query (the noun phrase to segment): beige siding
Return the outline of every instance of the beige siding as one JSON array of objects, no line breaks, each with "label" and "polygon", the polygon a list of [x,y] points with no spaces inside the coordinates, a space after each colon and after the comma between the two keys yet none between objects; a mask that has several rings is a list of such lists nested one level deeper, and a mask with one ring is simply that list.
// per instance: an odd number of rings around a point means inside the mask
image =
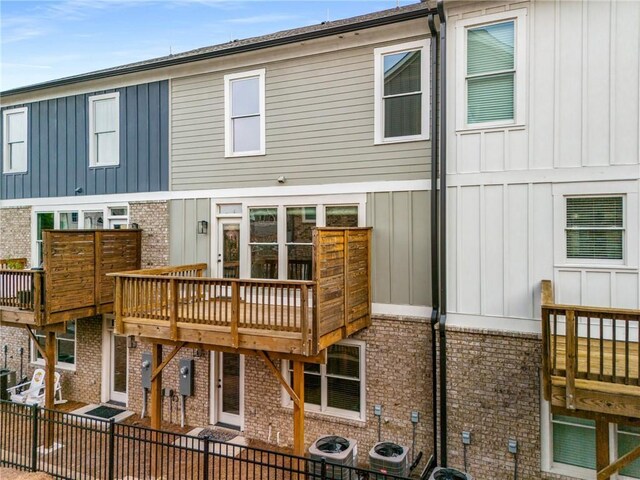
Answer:
[{"label": "beige siding", "polygon": [[[172,145],[171,186],[175,190],[264,186],[277,185],[276,179],[283,174],[289,185],[394,180],[428,179],[429,165],[429,142],[423,141],[374,146],[374,47],[379,45],[368,46],[257,65],[250,69],[266,67],[266,156],[224,158],[224,74],[230,72],[219,72],[174,79],[172,83],[172,109],[171,113]],[[401,43],[410,39],[402,39],[394,43]]]},{"label": "beige siding", "polygon": [[373,293],[373,302],[389,304],[422,306],[431,304],[430,254],[429,233],[430,229],[429,198],[427,190],[412,192],[386,192],[369,194],[367,200],[367,224],[373,227],[372,283]]},{"label": "beige siding", "polygon": [[[211,248],[210,241],[212,233],[211,214],[211,199],[187,199],[185,200],[171,200],[169,209],[170,217],[170,264],[175,265],[197,263],[201,262],[211,264],[210,252]],[[209,235],[197,234],[197,223],[201,219],[209,222]]]}]

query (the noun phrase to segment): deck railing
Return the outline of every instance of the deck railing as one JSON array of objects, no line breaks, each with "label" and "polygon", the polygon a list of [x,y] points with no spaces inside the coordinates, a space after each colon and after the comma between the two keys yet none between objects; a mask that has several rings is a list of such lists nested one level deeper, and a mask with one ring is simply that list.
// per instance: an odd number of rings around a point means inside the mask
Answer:
[{"label": "deck railing", "polygon": [[44,272],[41,271],[29,270],[0,269],[0,306],[17,308],[23,310],[29,310],[39,312],[42,306],[42,286],[44,285],[43,278]]},{"label": "deck railing", "polygon": [[640,386],[640,353],[639,348],[640,310],[622,309],[554,304],[551,281],[544,280],[542,284],[542,306],[543,371],[545,384],[545,398],[550,399],[552,384],[552,377],[566,378],[567,408],[575,408],[575,398],[576,380],[584,380],[634,386]]},{"label": "deck railing", "polygon": [[205,278],[198,276],[182,276],[174,271],[156,275],[146,275],[139,273],[118,274],[116,281],[116,298],[119,306],[116,324],[117,331],[123,331],[123,318],[129,318],[160,320],[167,322],[170,328],[172,339],[176,341],[178,333],[178,323],[191,324],[201,326],[228,327],[234,340],[234,346],[238,344],[238,328],[300,333],[304,337],[314,332],[313,288],[314,282],[300,281],[250,280]]}]

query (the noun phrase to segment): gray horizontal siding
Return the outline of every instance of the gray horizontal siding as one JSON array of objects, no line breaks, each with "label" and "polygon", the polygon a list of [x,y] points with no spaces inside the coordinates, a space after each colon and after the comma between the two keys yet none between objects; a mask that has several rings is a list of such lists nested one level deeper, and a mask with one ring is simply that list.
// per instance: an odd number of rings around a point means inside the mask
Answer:
[{"label": "gray horizontal siding", "polygon": [[224,158],[224,75],[227,71],[174,79],[171,87],[172,170],[171,187],[176,190],[262,186],[275,185],[277,177],[284,175],[289,185],[373,181],[426,179],[429,175],[430,142],[414,142],[374,146],[374,45],[254,66],[247,69],[266,67],[266,156]]},{"label": "gray horizontal siding", "polygon": [[[82,188],[85,195],[145,192],[168,190],[169,100],[167,81],[163,81],[37,102],[20,105],[28,107],[28,173],[3,175],[0,181],[0,198],[5,199],[67,196],[74,196],[76,188]],[[89,168],[88,149],[88,98],[93,95],[115,91],[120,92],[120,165],[113,167]]]},{"label": "gray horizontal siding", "polygon": [[211,246],[210,240],[213,229],[211,227],[209,235],[197,234],[196,227],[198,221],[205,220],[213,226],[211,215],[211,199],[189,199],[185,200],[173,200],[169,202],[170,234],[170,264],[175,265],[199,263],[206,263],[210,266],[211,258],[210,254]]}]

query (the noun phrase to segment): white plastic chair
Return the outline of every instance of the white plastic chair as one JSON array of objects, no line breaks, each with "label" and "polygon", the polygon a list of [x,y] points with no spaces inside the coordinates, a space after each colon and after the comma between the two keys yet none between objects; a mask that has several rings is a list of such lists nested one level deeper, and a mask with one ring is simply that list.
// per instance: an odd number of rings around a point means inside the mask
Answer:
[{"label": "white plastic chair", "polygon": [[[45,371],[42,369],[35,369],[31,382],[26,382],[7,389],[10,395],[11,401],[27,405],[33,405],[44,406],[45,400]],[[62,399],[60,379],[60,374],[55,371],[54,378],[54,400],[55,404],[65,403],[67,401]],[[24,391],[20,389],[27,387]]]}]

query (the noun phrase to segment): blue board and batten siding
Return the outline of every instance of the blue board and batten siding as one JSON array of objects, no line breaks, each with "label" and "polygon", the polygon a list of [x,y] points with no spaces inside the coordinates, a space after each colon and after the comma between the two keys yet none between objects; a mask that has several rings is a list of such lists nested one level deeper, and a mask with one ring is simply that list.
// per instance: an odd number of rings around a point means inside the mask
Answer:
[{"label": "blue board and batten siding", "polygon": [[[82,188],[82,195],[91,195],[144,192],[168,190],[169,101],[167,81],[162,81],[18,105],[6,109],[28,106],[28,173],[1,175],[0,198],[4,199],[73,196],[77,188]],[[119,166],[89,168],[89,147],[88,116],[90,95],[114,92],[120,92],[120,162]]]}]

